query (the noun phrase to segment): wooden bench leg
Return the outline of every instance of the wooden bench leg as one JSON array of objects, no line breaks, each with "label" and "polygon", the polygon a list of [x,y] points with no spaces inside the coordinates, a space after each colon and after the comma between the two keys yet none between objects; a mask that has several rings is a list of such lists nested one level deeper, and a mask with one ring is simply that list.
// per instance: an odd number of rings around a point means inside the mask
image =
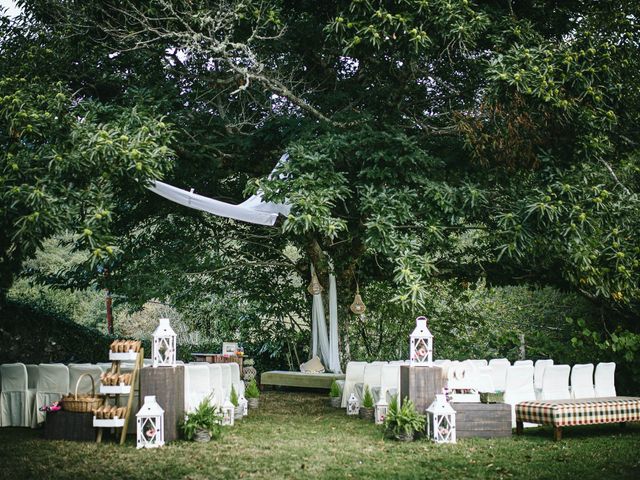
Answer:
[{"label": "wooden bench leg", "polygon": [[561,427],[554,427],[554,441],[558,441],[562,439],[562,431]]},{"label": "wooden bench leg", "polygon": [[523,422],[521,421],[517,421],[516,424],[516,434],[518,435],[522,435],[523,433]]}]

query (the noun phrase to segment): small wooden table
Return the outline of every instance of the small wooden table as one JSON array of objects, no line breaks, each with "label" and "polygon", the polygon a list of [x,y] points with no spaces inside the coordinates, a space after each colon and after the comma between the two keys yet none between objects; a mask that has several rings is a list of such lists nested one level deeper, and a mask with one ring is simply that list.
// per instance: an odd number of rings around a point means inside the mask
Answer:
[{"label": "small wooden table", "polygon": [[241,374],[242,376],[243,362],[243,357],[235,355],[227,355],[211,353],[191,353],[196,362],[219,363],[236,363],[239,365]]},{"label": "small wooden table", "polygon": [[94,442],[96,438],[96,430],[93,426],[93,417],[92,413],[79,413],[61,410],[54,412],[47,412],[43,433],[44,438],[48,440],[60,440],[83,441]]},{"label": "small wooden table", "polygon": [[493,403],[489,404],[479,403],[461,403],[455,402],[451,404],[456,413],[456,429],[458,438],[480,437],[483,438],[510,437],[512,433],[511,405],[503,403]]}]

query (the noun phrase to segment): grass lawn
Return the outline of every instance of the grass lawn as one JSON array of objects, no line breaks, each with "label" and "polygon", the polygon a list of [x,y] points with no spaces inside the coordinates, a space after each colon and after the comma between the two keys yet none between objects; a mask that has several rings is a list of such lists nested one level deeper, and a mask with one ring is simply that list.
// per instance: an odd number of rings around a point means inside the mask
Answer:
[{"label": "grass lawn", "polygon": [[621,428],[615,425],[563,429],[563,441],[553,442],[551,429],[527,429],[523,437],[491,440],[460,440],[457,445],[436,445],[423,440],[408,444],[383,439],[381,430],[371,423],[344,415],[343,411],[330,409],[326,397],[310,393],[268,392],[261,397],[261,409],[226,431],[222,440],[205,444],[179,441],[157,450],[136,450],[132,436],[124,448],[111,443],[101,444],[49,441],[41,440],[39,430],[0,428],[0,478],[16,479],[157,479],[162,478],[211,479],[266,478],[272,480],[283,478],[316,478],[331,479],[352,478],[375,479],[411,478],[421,479],[496,478],[550,479],[565,478],[574,480],[640,478],[640,425],[636,424]]}]

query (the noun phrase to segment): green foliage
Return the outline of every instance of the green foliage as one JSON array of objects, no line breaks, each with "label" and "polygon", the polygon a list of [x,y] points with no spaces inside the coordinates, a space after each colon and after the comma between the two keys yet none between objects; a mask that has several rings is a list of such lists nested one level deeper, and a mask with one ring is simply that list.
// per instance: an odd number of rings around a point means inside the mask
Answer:
[{"label": "green foliage", "polygon": [[333,380],[330,389],[329,396],[333,398],[337,398],[341,396],[341,391],[339,386],[336,380]]},{"label": "green foliage", "polygon": [[219,439],[222,433],[221,423],[222,419],[222,415],[219,410],[211,401],[211,397],[205,397],[193,412],[187,413],[181,427],[186,439],[191,441],[198,430],[204,430],[208,432],[213,439]]},{"label": "green foliage", "polygon": [[230,402],[237,408],[239,405],[239,400],[237,392],[234,385],[232,385],[230,395]]},{"label": "green foliage", "polygon": [[365,385],[364,388],[363,400],[362,405],[365,408],[373,408],[374,406],[373,396],[368,385]]},{"label": "green foliage", "polygon": [[408,435],[424,431],[426,421],[426,417],[416,411],[415,406],[412,401],[406,397],[400,406],[398,400],[397,395],[392,398],[384,423],[384,427],[385,431],[388,435],[395,436],[403,434]]},{"label": "green foliage", "polygon": [[256,379],[254,377],[248,384],[245,391],[245,396],[247,399],[252,398],[256,398],[256,399],[260,397],[260,391],[257,385]]}]

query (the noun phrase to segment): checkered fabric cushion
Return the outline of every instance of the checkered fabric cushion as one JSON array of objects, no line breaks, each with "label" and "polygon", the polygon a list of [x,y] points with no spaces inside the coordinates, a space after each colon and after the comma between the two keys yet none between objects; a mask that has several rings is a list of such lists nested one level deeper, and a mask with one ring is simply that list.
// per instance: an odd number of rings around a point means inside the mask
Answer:
[{"label": "checkered fabric cushion", "polygon": [[520,421],[561,427],[566,426],[640,421],[640,397],[612,397],[610,398],[597,398],[574,400],[563,400],[529,401],[518,403],[516,407],[516,420]]}]

